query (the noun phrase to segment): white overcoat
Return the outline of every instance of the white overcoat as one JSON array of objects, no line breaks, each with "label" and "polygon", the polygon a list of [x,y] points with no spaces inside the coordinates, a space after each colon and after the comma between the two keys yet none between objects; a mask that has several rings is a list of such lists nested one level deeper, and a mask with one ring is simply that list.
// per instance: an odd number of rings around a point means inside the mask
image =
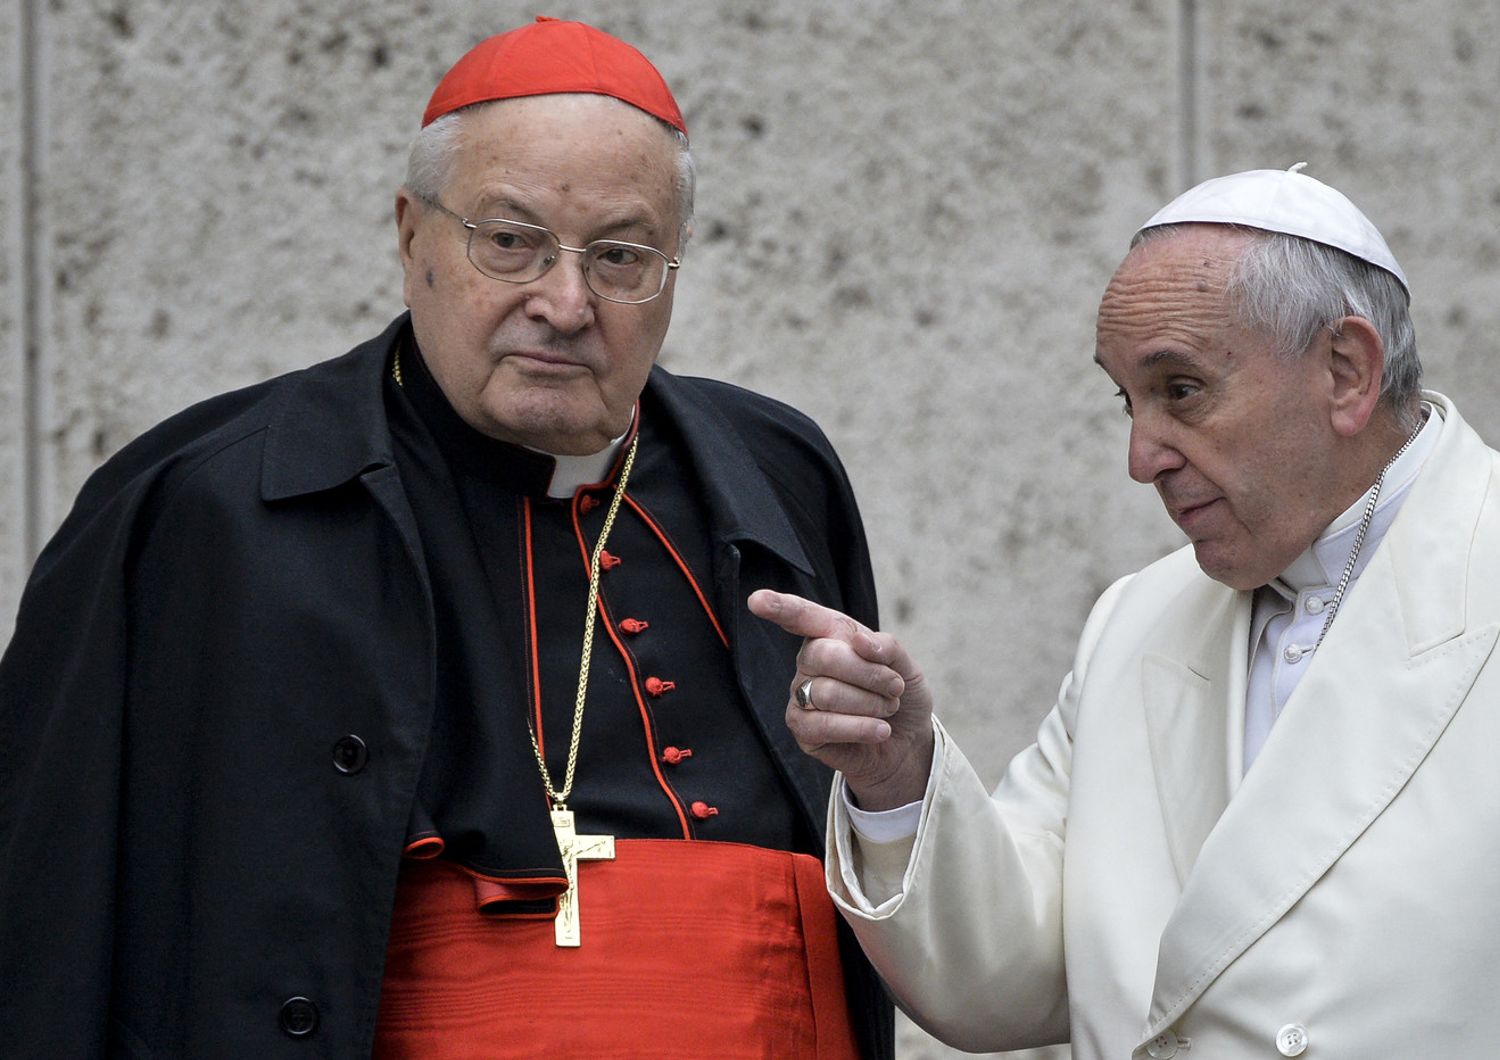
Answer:
[{"label": "white overcoat", "polygon": [[1102,596],[1086,624],[1071,671],[1034,744],[1015,758],[992,796],[942,729],[915,841],[855,848],[838,792],[830,807],[829,888],[903,1008],[935,1036],[976,1052],[1072,1039],[1074,1059],[1175,1056],[1190,1060],[1292,1055],[1348,1059],[1500,1057],[1500,652],[1500,461],[1445,398],[1427,393],[1446,423],[1401,510],[1341,609],[1251,769],[1239,778],[1251,597],[1208,579],[1186,548],[1117,583]]}]

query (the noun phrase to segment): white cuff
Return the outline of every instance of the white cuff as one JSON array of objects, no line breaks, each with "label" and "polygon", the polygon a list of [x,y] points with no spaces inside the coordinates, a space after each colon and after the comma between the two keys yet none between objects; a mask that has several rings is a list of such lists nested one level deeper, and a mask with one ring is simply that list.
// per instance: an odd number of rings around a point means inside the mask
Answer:
[{"label": "white cuff", "polygon": [[923,802],[919,800],[889,810],[875,811],[864,810],[853,804],[847,785],[841,785],[840,789],[852,829],[860,839],[878,843],[888,843],[913,837],[917,833]]},{"label": "white cuff", "polygon": [[884,917],[901,901],[925,810],[934,797],[934,788],[947,737],[934,717],[934,745],[924,799],[885,811],[867,811],[855,806],[843,775],[836,776],[834,793],[829,806],[829,885],[837,903],[848,913],[869,917]]}]

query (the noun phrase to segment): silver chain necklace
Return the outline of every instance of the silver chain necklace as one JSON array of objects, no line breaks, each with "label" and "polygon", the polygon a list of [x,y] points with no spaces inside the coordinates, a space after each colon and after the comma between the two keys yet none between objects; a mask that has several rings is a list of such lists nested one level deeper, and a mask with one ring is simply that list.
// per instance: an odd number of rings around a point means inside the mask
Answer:
[{"label": "silver chain necklace", "polygon": [[1349,556],[1341,575],[1319,636],[1312,650],[1316,652],[1325,638],[1338,610],[1349,583],[1373,518],[1385,476],[1391,467],[1413,444],[1421,430],[1420,423],[1405,442],[1383,467],[1372,488],[1361,518]]}]

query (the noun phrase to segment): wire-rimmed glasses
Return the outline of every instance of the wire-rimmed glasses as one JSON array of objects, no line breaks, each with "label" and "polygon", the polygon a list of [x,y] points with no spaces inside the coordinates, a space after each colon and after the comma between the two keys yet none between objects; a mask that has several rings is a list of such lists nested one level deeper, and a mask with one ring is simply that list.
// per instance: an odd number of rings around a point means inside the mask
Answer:
[{"label": "wire-rimmed glasses", "polygon": [[557,262],[561,251],[582,255],[582,272],[588,288],[601,299],[624,304],[639,304],[653,300],[664,290],[669,272],[680,267],[680,261],[651,246],[615,240],[595,240],[580,248],[562,244],[554,232],[542,226],[503,218],[471,220],[424,196],[423,201],[460,222],[468,231],[467,255],[471,263],[485,276],[508,283],[529,283],[541,277]]}]

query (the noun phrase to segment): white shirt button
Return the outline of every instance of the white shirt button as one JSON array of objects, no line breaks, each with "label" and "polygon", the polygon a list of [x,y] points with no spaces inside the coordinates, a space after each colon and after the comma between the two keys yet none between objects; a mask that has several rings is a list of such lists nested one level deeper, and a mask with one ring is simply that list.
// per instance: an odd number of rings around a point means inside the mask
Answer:
[{"label": "white shirt button", "polygon": [[1308,1045],[1308,1035],[1304,1025],[1292,1023],[1284,1026],[1279,1030],[1276,1039],[1277,1048],[1281,1055],[1289,1057],[1299,1056],[1305,1051]]},{"label": "white shirt button", "polygon": [[1150,1040],[1146,1046],[1147,1053],[1154,1060],[1164,1060],[1176,1056],[1178,1049],[1178,1040],[1175,1034],[1169,1031],[1160,1034]]},{"label": "white shirt button", "polygon": [[1286,662],[1290,664],[1298,663],[1304,656],[1304,649],[1295,645],[1287,647],[1283,652],[1283,656]]},{"label": "white shirt button", "polygon": [[1305,600],[1304,605],[1305,610],[1311,614],[1316,614],[1320,613],[1324,610],[1326,603],[1324,599],[1318,596],[1310,596]]}]

